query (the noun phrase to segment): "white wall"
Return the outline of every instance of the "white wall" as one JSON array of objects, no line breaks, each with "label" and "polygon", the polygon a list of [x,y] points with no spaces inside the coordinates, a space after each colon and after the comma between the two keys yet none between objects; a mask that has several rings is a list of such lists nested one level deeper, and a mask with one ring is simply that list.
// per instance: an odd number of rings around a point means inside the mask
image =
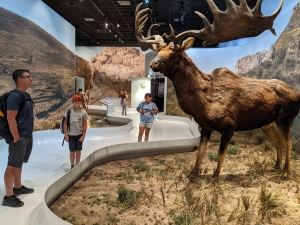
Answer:
[{"label": "white wall", "polygon": [[40,0],[0,0],[0,7],[15,13],[31,21],[43,29],[59,41],[74,53],[75,53],[75,28],[58,14],[55,12],[43,2]]},{"label": "white wall", "polygon": [[[144,77],[146,78],[133,78],[131,82],[131,108],[136,108],[140,103],[144,101],[144,97],[146,93],[150,93],[151,91],[151,78]],[[143,86],[144,88],[141,87]]]}]

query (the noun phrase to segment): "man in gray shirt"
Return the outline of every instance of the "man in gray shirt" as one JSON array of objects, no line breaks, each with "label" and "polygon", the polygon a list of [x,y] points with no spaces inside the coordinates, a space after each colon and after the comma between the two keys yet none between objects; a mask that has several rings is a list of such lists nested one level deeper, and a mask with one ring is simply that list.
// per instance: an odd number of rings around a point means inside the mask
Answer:
[{"label": "man in gray shirt", "polygon": [[11,142],[9,144],[9,149],[8,162],[4,177],[6,191],[6,195],[3,200],[2,205],[13,207],[20,207],[25,204],[17,197],[17,195],[33,193],[34,189],[23,186],[21,180],[22,166],[24,162],[28,162],[32,147],[33,118],[33,107],[34,105],[29,95],[26,91],[32,84],[32,78],[27,70],[20,69],[13,72],[12,77],[16,85],[16,89],[10,93],[7,99],[7,119],[12,138]]}]

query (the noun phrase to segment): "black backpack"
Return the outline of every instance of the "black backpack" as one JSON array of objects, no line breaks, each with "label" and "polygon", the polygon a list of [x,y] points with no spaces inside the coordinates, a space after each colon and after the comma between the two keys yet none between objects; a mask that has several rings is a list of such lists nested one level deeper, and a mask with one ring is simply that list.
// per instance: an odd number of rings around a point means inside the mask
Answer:
[{"label": "black backpack", "polygon": [[[68,109],[67,113],[67,128],[70,132],[70,119],[71,109]],[[64,130],[63,127],[64,121],[66,118],[66,117],[62,117],[60,121],[60,131],[63,135],[64,134]],[[64,141],[65,139],[63,138],[62,146],[64,145]]]},{"label": "black backpack", "polygon": [[[12,141],[13,137],[9,129],[9,127],[7,119],[7,99],[10,93],[16,91],[11,91],[4,94],[0,97],[0,136],[5,139],[5,140],[8,145]],[[27,100],[33,101],[30,99],[32,98],[26,99],[25,100],[25,96],[24,96],[18,92],[22,99],[22,101],[19,107],[19,111],[21,111],[24,107]]]}]

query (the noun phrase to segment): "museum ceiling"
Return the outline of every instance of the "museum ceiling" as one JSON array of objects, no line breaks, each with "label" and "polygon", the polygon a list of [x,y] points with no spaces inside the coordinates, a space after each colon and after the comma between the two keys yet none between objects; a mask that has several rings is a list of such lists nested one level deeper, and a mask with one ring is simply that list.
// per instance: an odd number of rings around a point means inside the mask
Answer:
[{"label": "museum ceiling", "polygon": [[[186,30],[199,30],[203,28],[203,23],[201,18],[194,13],[194,11],[200,11],[212,24],[213,18],[210,8],[205,0],[148,0],[149,2],[138,0],[127,0],[123,1],[113,0],[43,0],[46,4],[74,26],[76,30],[76,46],[138,46],[135,34],[135,9],[138,3],[144,2],[143,8],[148,7],[152,9],[145,27],[147,28],[156,23],[161,25],[156,29],[152,29],[152,34],[159,34],[170,33],[169,24],[171,24],[177,34]],[[213,0],[220,10],[225,11],[226,7],[225,0]],[[255,6],[257,0],[246,0],[252,10]],[[202,41],[197,39],[193,47],[202,47]],[[238,5],[240,0],[232,0]],[[216,44],[207,47],[216,47]]]}]

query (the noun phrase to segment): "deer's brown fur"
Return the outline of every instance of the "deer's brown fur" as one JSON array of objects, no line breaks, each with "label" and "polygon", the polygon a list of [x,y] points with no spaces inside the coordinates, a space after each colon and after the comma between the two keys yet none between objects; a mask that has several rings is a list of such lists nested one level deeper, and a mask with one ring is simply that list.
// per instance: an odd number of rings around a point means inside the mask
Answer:
[{"label": "deer's brown fur", "polygon": [[[183,111],[192,116],[202,129],[199,151],[194,169],[192,175],[197,176],[201,162],[206,150],[207,143],[213,130],[220,132],[222,136],[218,156],[218,165],[216,170],[213,175],[214,179],[219,176],[222,163],[226,154],[228,142],[235,131],[243,131],[261,128],[273,141],[277,150],[277,161],[275,167],[280,168],[282,157],[282,147],[284,146],[286,150],[286,155],[285,164],[282,175],[283,178],[287,177],[290,172],[290,155],[292,147],[290,136],[290,128],[299,111],[300,105],[300,94],[290,86],[284,82],[276,79],[266,80],[255,79],[238,76],[226,68],[220,68],[216,69],[210,74],[206,74],[200,71],[184,51],[191,47],[194,42],[194,38],[189,38],[184,41],[180,47],[174,47],[173,43],[161,45],[157,50],[159,55],[149,64],[151,68],[162,73],[172,81],[175,89],[179,104]],[[275,130],[275,124],[279,127],[280,133]]]}]

